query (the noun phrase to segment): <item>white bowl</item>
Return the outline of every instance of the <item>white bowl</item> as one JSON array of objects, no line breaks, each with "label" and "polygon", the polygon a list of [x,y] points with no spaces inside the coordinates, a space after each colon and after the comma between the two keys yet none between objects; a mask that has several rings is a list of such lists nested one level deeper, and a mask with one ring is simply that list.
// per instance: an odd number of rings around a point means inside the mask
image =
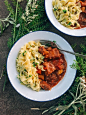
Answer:
[{"label": "white bowl", "polygon": [[14,45],[10,51],[7,59],[7,69],[8,77],[12,85],[18,93],[25,97],[25,98],[30,99],[36,101],[47,101],[52,100],[59,97],[65,93],[70,87],[74,80],[76,74],[76,70],[71,68],[71,67],[69,66],[73,64],[73,60],[76,60],[75,56],[71,54],[65,53],[64,53],[66,61],[67,61],[67,70],[64,77],[56,86],[52,88],[53,89],[49,91],[41,90],[38,92],[34,91],[30,88],[28,88],[25,86],[20,84],[20,82],[18,78],[17,77],[17,73],[18,75],[16,68],[16,58],[21,47],[25,45],[27,42],[32,41],[44,39],[46,40],[47,39],[52,41],[56,41],[57,43],[62,49],[72,51],[73,53],[73,50],[69,44],[68,42],[58,35],[57,34],[45,31],[35,31],[37,32],[33,32],[26,35],[19,39]]},{"label": "white bowl", "polygon": [[76,29],[72,30],[66,27],[65,27],[58,22],[54,15],[52,8],[53,8],[52,5],[52,0],[45,0],[45,8],[47,16],[48,17],[50,21],[53,25],[55,27],[60,31],[68,35],[75,36],[86,36],[86,27],[81,29]]}]

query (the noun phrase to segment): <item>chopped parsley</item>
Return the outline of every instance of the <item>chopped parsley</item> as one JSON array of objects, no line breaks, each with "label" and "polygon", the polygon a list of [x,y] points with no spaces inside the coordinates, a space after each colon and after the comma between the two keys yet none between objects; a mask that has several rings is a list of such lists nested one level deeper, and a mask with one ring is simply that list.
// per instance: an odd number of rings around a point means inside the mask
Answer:
[{"label": "chopped parsley", "polygon": [[52,41],[55,43],[56,43],[56,41]]},{"label": "chopped parsley", "polygon": [[21,84],[24,82],[20,81]]},{"label": "chopped parsley", "polygon": [[58,7],[57,9],[55,8],[54,7],[54,11],[58,10]]},{"label": "chopped parsley", "polygon": [[24,69],[25,72],[28,72],[26,71],[28,70]]},{"label": "chopped parsley", "polygon": [[33,62],[33,67],[35,67],[35,62]]},{"label": "chopped parsley", "polygon": [[33,61],[35,61],[35,58],[33,58]]},{"label": "chopped parsley", "polygon": [[38,77],[35,78],[38,79]]},{"label": "chopped parsley", "polygon": [[68,10],[63,10],[64,13],[68,12],[66,11]]},{"label": "chopped parsley", "polygon": [[26,51],[25,50],[22,54],[24,57],[26,52]]},{"label": "chopped parsley", "polygon": [[38,63],[35,63],[36,66]]},{"label": "chopped parsley", "polygon": [[35,61],[35,58],[31,59],[29,60],[31,61]]},{"label": "chopped parsley", "polygon": [[33,62],[33,67],[37,66],[38,63]]},{"label": "chopped parsley", "polygon": [[70,22],[66,25],[71,25],[71,22]]},{"label": "chopped parsley", "polygon": [[32,77],[32,75],[29,75],[29,77]]},{"label": "chopped parsley", "polygon": [[44,59],[44,56],[42,56],[41,59]]}]

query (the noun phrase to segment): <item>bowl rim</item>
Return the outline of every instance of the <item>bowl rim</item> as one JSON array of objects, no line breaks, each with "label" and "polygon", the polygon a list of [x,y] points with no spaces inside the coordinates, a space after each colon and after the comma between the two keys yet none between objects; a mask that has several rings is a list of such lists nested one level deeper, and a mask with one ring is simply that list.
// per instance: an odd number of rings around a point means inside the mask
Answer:
[{"label": "bowl rim", "polygon": [[[55,98],[43,101],[31,99],[32,98],[28,98],[20,93],[15,87],[12,83],[9,76],[8,71],[8,61],[10,53],[17,42],[23,38],[23,37],[32,33],[34,33],[38,32],[36,33],[41,32],[45,32],[57,35],[61,38],[64,38],[55,33],[48,31],[33,31],[35,32],[31,32],[23,36],[18,40],[17,40],[10,50],[9,54],[8,54],[6,67],[7,71],[7,74],[10,82],[13,87],[19,94],[28,99],[34,101],[41,102],[45,102],[49,101],[54,100],[60,97],[66,92],[67,92],[71,86],[73,82],[72,82],[70,86],[69,87],[69,88],[66,88],[68,89],[59,96]],[[66,42],[67,42],[67,44],[71,45],[65,40],[66,39],[62,39]],[[75,70],[74,76],[76,75],[76,71]],[[73,81],[74,81],[75,77],[74,77]],[[74,57],[76,60],[75,56]],[[73,49],[72,48],[72,50],[73,50]],[[31,88],[31,90],[32,90],[32,89]]]},{"label": "bowl rim", "polygon": [[[79,37],[85,37],[86,35],[86,34],[82,35],[77,35],[73,34],[71,35],[70,33],[66,33],[62,30],[60,30],[60,29],[56,27],[56,24],[55,26],[49,17],[49,14],[47,12],[47,7],[46,6],[48,5],[46,5],[48,1],[51,1],[49,0],[45,0],[45,4],[44,2],[45,6],[45,11],[48,18],[48,19],[53,26],[60,32],[62,32],[62,33],[70,36]],[[64,27],[70,30],[72,30],[68,28],[62,25]],[[85,29],[84,28],[86,29],[86,27],[82,28],[81,29]],[[57,19],[55,17],[54,16],[55,20]],[[77,30],[81,30],[79,29],[77,29]],[[61,25],[59,22],[58,23]],[[73,30],[75,30],[74,28]],[[57,20],[57,21],[58,21],[59,20]]]}]

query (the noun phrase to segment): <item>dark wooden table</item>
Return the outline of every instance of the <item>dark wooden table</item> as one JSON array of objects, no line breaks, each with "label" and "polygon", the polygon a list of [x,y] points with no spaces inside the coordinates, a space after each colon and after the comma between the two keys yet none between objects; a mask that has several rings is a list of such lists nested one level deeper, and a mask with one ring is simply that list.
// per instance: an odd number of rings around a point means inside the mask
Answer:
[{"label": "dark wooden table", "polygon": [[[30,108],[33,107],[38,107],[42,106],[45,102],[35,102],[30,100],[23,97],[19,94],[16,91],[12,86],[10,82],[9,81],[6,85],[5,91],[3,93],[3,87],[5,79],[5,76],[3,76],[1,80],[0,78],[0,115],[41,115],[41,111],[31,111]],[[8,38],[11,37],[11,32],[12,26],[9,26],[4,32],[0,38],[0,75],[1,75],[3,68],[4,65],[6,65],[7,57],[9,51],[7,45]],[[55,28],[51,23],[49,29],[45,30],[48,31],[50,31],[60,35],[61,36],[66,40],[68,41],[70,45],[72,45],[77,44],[76,48],[73,50],[76,52],[80,52],[80,46],[81,42],[83,45],[86,41],[85,42],[85,37],[76,37],[67,35],[63,33],[62,33]],[[8,12],[5,5],[3,0],[0,0],[0,18],[3,18],[7,16],[8,14]],[[57,100],[57,99],[50,101],[46,102],[46,107],[47,106],[48,107],[54,104]],[[8,1],[11,2],[11,0]],[[47,114],[48,113],[44,114],[47,115]]]}]

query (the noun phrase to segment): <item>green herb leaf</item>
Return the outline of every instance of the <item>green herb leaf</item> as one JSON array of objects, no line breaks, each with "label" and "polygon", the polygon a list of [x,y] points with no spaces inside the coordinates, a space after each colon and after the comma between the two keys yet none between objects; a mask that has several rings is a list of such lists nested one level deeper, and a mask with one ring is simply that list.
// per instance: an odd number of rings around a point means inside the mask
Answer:
[{"label": "green herb leaf", "polygon": [[55,43],[56,43],[56,41],[52,41]]},{"label": "green herb leaf", "polygon": [[54,11],[58,10],[58,7],[57,9],[55,8],[54,7]]},{"label": "green herb leaf", "polygon": [[33,66],[35,67],[35,62],[33,62]]},{"label": "green herb leaf", "polygon": [[22,54],[24,57],[26,52],[26,51],[25,50]]},{"label": "green herb leaf", "polygon": [[71,22],[70,22],[66,25],[71,25]]},{"label": "green herb leaf", "polygon": [[42,56],[41,59],[44,59],[44,56]]},{"label": "green herb leaf", "polygon": [[68,10],[63,10],[64,13],[68,12],[66,11]]},{"label": "green herb leaf", "polygon": [[32,75],[29,75],[29,77],[32,77]]},{"label": "green herb leaf", "polygon": [[33,65],[34,67],[37,66],[38,63],[33,62]]},{"label": "green herb leaf", "polygon": [[28,70],[24,69],[25,72],[28,72],[26,71]]},{"label": "green herb leaf", "polygon": [[36,66],[38,63],[35,63]]}]

